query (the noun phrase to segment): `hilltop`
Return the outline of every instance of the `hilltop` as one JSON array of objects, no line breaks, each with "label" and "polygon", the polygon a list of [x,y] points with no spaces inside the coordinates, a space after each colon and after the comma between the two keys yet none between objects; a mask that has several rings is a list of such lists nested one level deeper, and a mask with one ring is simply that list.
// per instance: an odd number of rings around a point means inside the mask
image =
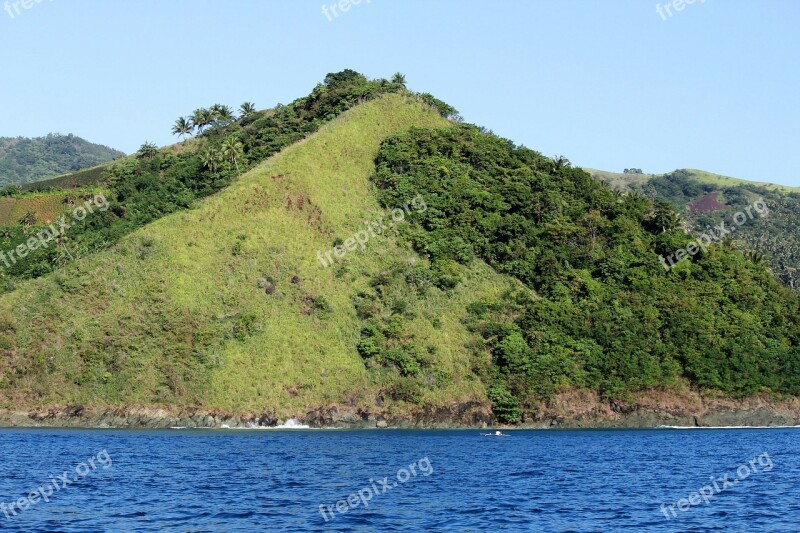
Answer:
[{"label": "hilltop", "polygon": [[583,168],[589,174],[616,189],[625,190],[632,187],[642,187],[648,182],[657,178],[662,178],[677,174],[681,175],[699,184],[712,186],[718,189],[740,186],[746,186],[761,187],[786,193],[800,193],[800,187],[794,187],[767,182],[747,180],[733,177],[725,176],[702,170],[692,169],[678,169],[671,172],[660,174],[655,174],[640,172],[613,172],[589,168]]},{"label": "hilltop", "polygon": [[96,166],[125,155],[124,153],[102,145],[92,143],[73,135],[48,134],[47,136],[34,138],[15,137],[0,137],[0,189],[12,185],[23,185],[40,181],[56,176]]},{"label": "hilltop", "polygon": [[[764,267],[723,242],[666,272],[657,257],[687,245],[691,237],[666,223],[677,214],[639,194],[616,192],[563,159],[550,159],[459,120],[456,110],[431,96],[408,92],[401,77],[374,81],[347,70],[329,76],[308,95],[288,105],[217,121],[186,141],[161,149],[147,144],[134,156],[118,161],[81,186],[81,195],[105,194],[109,209],[94,213],[47,249],[36,251],[2,273],[5,293],[0,296],[0,398],[7,423],[161,425],[273,424],[293,417],[314,424],[423,423],[631,424],[670,420],[712,423],[731,410],[744,412],[745,423],[787,423],[798,418],[794,397],[800,393],[800,305]],[[18,245],[44,227],[34,220],[6,230],[8,245]]]},{"label": "hilltop", "polygon": [[730,225],[731,218],[758,199],[762,199],[770,209],[769,215],[755,222],[743,225],[731,236],[732,242],[743,250],[753,253],[756,260],[767,265],[781,282],[800,294],[800,228],[797,221],[797,215],[800,211],[800,188],[762,182],[756,182],[723,176],[700,170],[684,169],[658,175],[639,173],[617,173],[588,169],[592,176],[619,190],[640,192],[653,199],[669,202],[681,215],[688,230],[696,234],[705,233],[723,221]]}]

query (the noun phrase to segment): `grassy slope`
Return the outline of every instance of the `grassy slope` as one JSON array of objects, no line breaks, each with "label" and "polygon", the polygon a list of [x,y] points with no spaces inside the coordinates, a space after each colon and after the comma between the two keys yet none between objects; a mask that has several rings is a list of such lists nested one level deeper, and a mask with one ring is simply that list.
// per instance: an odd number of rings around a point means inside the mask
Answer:
[{"label": "grassy slope", "polygon": [[23,216],[30,212],[35,212],[39,222],[53,221],[60,217],[68,208],[64,201],[66,196],[64,192],[55,192],[53,193],[37,193],[25,195],[18,197],[0,197],[0,225],[16,225]]},{"label": "grassy slope", "polygon": [[692,169],[686,169],[692,176],[702,183],[708,183],[720,186],[721,188],[726,187],[747,184],[761,186],[774,190],[782,191],[786,193],[796,192],[800,192],[800,187],[794,187],[783,185],[757,181],[752,181],[731,177],[716,174],[700,170]]},{"label": "grassy slope", "polygon": [[0,225],[16,225],[23,216],[30,211],[36,213],[38,222],[55,221],[69,208],[64,202],[68,194],[81,194],[85,188],[86,194],[101,187],[100,175],[113,163],[109,162],[90,168],[63,175],[47,180],[26,184],[21,186],[22,191],[30,191],[25,194],[15,197],[0,197]]},{"label": "grassy slope", "polygon": [[594,177],[606,183],[612,188],[622,190],[626,190],[628,186],[636,184],[641,185],[645,183],[655,175],[649,174],[628,174],[611,172],[588,168],[583,169]]},{"label": "grassy slope", "polygon": [[21,187],[23,191],[46,190],[50,188],[59,189],[73,189],[81,187],[89,187],[101,184],[100,175],[113,165],[115,161],[112,161],[89,168],[57,176],[49,179],[23,185]]},{"label": "grassy slope", "polygon": [[15,197],[0,197],[0,225],[17,225],[22,217],[29,212],[36,213],[37,223],[54,222],[62,215],[74,208],[67,203],[68,197],[72,196],[75,205],[81,204],[85,198],[101,192],[107,195],[107,190],[97,187],[83,187],[66,190],[58,190],[47,192],[38,192],[22,194]]},{"label": "grassy slope", "polygon": [[[800,187],[794,187],[764,182],[752,181],[720,175],[701,170],[691,169],[684,169],[694,178],[701,183],[707,183],[719,186],[721,188],[738,185],[747,184],[767,187],[773,190],[782,191],[786,193],[796,192],[800,192]],[[625,189],[628,185],[635,184],[642,185],[651,178],[663,175],[664,174],[628,174],[611,172],[588,168],[585,168],[586,171],[596,178],[608,183],[612,188]]]},{"label": "grassy slope", "polygon": [[[394,94],[351,110],[308,139],[289,148],[252,170],[223,192],[203,202],[197,209],[167,217],[129,236],[113,250],[78,261],[66,272],[27,282],[0,300],[0,347],[12,347],[0,364],[0,391],[10,403],[181,404],[244,411],[274,410],[279,415],[296,415],[310,407],[339,402],[370,406],[382,384],[378,373],[368,373],[356,351],[360,326],[350,297],[367,287],[371,276],[395,262],[419,259],[392,235],[378,236],[367,244],[367,250],[350,252],[342,267],[322,268],[315,252],[330,249],[335,237],[350,237],[364,221],[382,217],[369,178],[380,141],[389,134],[415,126],[428,127],[447,124],[436,113]],[[410,309],[418,316],[409,327],[422,344],[439,349],[434,367],[454,375],[449,386],[429,392],[426,401],[439,404],[483,393],[482,385],[471,374],[470,336],[461,323],[465,305],[483,296],[496,296],[511,283],[479,263],[470,268],[454,295],[433,291],[423,306],[409,293]],[[327,319],[307,310],[308,297],[324,296],[334,307]],[[225,334],[247,322],[251,334],[236,340]],[[257,286],[261,277],[273,279],[277,288],[271,296]],[[210,362],[212,369],[190,363],[195,357]],[[442,320],[438,330],[431,324],[433,317]],[[302,210],[296,206],[299,196],[305,199]]]}]

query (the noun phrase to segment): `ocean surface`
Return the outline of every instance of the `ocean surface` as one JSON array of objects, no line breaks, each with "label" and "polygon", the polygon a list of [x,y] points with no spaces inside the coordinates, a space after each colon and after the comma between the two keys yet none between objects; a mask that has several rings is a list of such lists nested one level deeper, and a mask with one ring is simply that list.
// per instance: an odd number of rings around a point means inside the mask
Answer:
[{"label": "ocean surface", "polygon": [[173,531],[187,532],[276,531],[800,531],[800,429],[663,429],[648,430],[508,431],[509,437],[483,437],[480,430],[430,431],[379,430],[361,431],[327,430],[0,430],[0,531]]}]

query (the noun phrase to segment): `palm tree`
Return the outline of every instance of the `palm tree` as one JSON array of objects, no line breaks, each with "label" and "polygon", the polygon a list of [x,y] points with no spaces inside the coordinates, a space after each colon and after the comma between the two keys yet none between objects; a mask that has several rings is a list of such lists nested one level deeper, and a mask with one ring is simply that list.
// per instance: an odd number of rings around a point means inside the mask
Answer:
[{"label": "palm tree", "polygon": [[174,125],[172,129],[172,134],[177,135],[181,138],[191,134],[192,130],[191,119],[186,119],[185,117],[181,117],[176,120]]},{"label": "palm tree", "polygon": [[220,107],[218,111],[218,120],[222,121],[226,125],[230,124],[236,120],[234,113],[231,107],[226,105]]},{"label": "palm tree", "polygon": [[137,159],[145,159],[152,160],[158,153],[158,148],[156,145],[149,142],[145,142],[139,149],[136,154]]},{"label": "palm tree", "polygon": [[567,168],[572,164],[564,155],[559,155],[552,158],[552,162],[555,170],[558,171],[563,168]]},{"label": "palm tree", "polygon": [[221,147],[221,155],[226,159],[235,165],[238,175],[240,172],[238,163],[238,159],[243,155],[243,144],[233,137],[230,137],[224,140]]},{"label": "palm tree", "polygon": [[235,120],[232,109],[228,106],[220,104],[214,104],[210,109],[210,116],[211,122],[215,127],[223,126],[227,126]]},{"label": "palm tree", "polygon": [[198,129],[198,134],[202,134],[204,128],[210,125],[213,119],[212,112],[208,109],[204,108],[200,108],[195,110],[192,114],[191,118],[191,122],[194,127]]},{"label": "palm tree", "polygon": [[220,154],[216,151],[211,148],[208,148],[203,152],[202,157],[204,166],[213,172],[215,172],[218,170],[221,159]]},{"label": "palm tree", "polygon": [[675,211],[671,204],[662,200],[656,200],[651,217],[653,224],[657,227],[661,229],[662,233],[675,230],[681,227],[683,223],[681,216]]},{"label": "palm tree", "polygon": [[248,116],[256,111],[255,104],[251,102],[244,102],[240,107],[240,118],[244,118]]},{"label": "palm tree", "polygon": [[406,86],[406,79],[405,75],[399,72],[398,72],[393,75],[391,79],[391,83],[395,84],[399,84],[405,88]]}]

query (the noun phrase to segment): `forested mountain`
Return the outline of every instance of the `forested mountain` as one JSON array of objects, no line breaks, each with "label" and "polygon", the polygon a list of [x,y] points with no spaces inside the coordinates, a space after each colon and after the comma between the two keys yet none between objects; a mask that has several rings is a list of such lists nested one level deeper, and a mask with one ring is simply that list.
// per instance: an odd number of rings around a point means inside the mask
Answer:
[{"label": "forested mountain", "polygon": [[34,138],[15,137],[0,137],[0,189],[9,185],[20,185],[40,181],[55,176],[95,166],[125,155],[121,152],[98,144],[94,144],[74,135],[47,134],[47,136]]}]

